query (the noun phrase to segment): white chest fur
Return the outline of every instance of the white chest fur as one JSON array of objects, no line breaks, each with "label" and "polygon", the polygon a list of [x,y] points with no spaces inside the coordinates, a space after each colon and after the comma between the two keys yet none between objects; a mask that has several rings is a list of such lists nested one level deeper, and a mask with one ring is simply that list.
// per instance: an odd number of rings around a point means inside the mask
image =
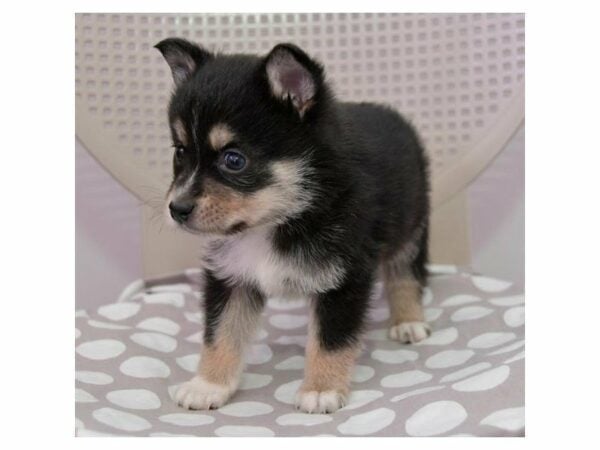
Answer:
[{"label": "white chest fur", "polygon": [[268,296],[295,297],[329,290],[336,287],[342,279],[344,273],[342,267],[335,260],[324,263],[316,260],[313,264],[302,262],[293,257],[283,257],[272,248],[271,230],[267,228],[258,228],[232,237],[220,240],[213,245],[208,258],[208,266],[220,278],[249,282],[255,284]]}]

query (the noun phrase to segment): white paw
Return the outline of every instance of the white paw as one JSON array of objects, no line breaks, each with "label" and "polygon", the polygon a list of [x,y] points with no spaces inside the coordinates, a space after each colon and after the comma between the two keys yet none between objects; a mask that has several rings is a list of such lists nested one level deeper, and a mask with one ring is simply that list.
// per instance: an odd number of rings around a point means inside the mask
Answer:
[{"label": "white paw", "polygon": [[305,413],[315,413],[319,414],[326,413],[332,413],[342,407],[346,404],[346,396],[339,392],[334,390],[320,392],[316,391],[298,391],[295,402],[296,408]]},{"label": "white paw", "polygon": [[389,331],[389,337],[394,340],[397,340],[403,343],[415,343],[423,340],[431,335],[431,328],[426,322],[404,322],[391,327]]},{"label": "white paw", "polygon": [[187,409],[198,410],[214,409],[224,405],[235,390],[228,386],[211,383],[196,375],[195,377],[179,386],[174,397],[177,404]]}]

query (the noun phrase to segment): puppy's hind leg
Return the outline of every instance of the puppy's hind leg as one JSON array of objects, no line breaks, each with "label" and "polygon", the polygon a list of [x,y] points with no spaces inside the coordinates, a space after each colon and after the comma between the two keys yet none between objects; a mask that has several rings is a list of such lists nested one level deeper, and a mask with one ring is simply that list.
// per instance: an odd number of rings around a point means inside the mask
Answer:
[{"label": "puppy's hind leg", "polygon": [[415,248],[404,249],[392,258],[383,263],[383,271],[386,296],[390,307],[391,325],[389,332],[390,338],[405,343],[416,343],[430,336],[431,328],[425,321],[421,298],[425,279],[424,258],[422,254],[427,249],[418,247],[411,243]]}]

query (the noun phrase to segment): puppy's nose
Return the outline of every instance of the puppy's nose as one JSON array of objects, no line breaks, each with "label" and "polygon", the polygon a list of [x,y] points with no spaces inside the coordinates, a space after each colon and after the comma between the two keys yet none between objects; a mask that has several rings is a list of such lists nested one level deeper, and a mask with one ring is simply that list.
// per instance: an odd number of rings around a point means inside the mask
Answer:
[{"label": "puppy's nose", "polygon": [[183,223],[188,219],[195,207],[195,203],[187,201],[182,201],[180,202],[172,202],[169,204],[170,214],[173,219],[179,223]]}]

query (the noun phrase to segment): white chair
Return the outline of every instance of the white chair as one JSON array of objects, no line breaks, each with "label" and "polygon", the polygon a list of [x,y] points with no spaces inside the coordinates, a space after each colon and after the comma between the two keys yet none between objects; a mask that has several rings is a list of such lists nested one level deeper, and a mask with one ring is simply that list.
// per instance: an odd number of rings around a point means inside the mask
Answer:
[{"label": "white chair", "polygon": [[334,14],[77,14],[76,22],[76,133],[91,154],[124,186],[143,202],[143,265],[145,278],[175,273],[196,265],[199,257],[192,236],[171,231],[161,226],[159,214],[170,177],[171,155],[166,109],[172,85],[169,69],[153,45],[165,37],[180,36],[199,43],[209,49],[227,52],[265,53],[277,43],[287,41],[296,43],[322,62],[339,99],[388,103],[412,120],[422,137],[432,161],[433,202],[431,260],[440,263],[469,264],[469,255],[466,188],[502,148],[524,119],[524,14]]}]

